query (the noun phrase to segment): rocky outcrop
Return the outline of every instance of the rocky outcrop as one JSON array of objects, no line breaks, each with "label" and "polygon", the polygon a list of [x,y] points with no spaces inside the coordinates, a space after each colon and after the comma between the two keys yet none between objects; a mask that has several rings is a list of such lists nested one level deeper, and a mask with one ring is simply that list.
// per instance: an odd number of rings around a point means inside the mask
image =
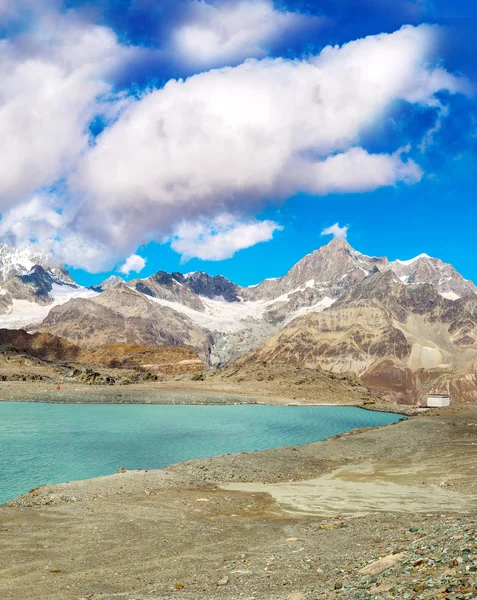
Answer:
[{"label": "rocky outcrop", "polygon": [[23,352],[29,355],[46,361],[57,362],[75,362],[78,358],[80,351],[79,347],[63,339],[46,332],[30,334],[23,330],[12,330],[0,329],[0,349],[4,352]]},{"label": "rocky outcrop", "polygon": [[196,294],[211,299],[222,299],[228,302],[240,302],[239,294],[241,293],[241,288],[221,275],[213,277],[201,271],[184,274],[174,273],[171,276],[180,283]]},{"label": "rocky outcrop", "polygon": [[[23,330],[10,330],[0,329],[0,351],[3,357],[14,357],[21,354],[65,367],[69,364],[78,365],[86,365],[100,368],[133,370],[147,372],[152,374],[171,377],[182,374],[193,374],[203,370],[206,366],[192,348],[184,346],[170,346],[106,345],[88,349],[82,348],[50,333],[38,333],[30,334]],[[73,378],[77,381],[89,383],[107,382],[104,374],[98,374],[95,370],[90,368],[85,369],[74,367],[68,376]]]}]

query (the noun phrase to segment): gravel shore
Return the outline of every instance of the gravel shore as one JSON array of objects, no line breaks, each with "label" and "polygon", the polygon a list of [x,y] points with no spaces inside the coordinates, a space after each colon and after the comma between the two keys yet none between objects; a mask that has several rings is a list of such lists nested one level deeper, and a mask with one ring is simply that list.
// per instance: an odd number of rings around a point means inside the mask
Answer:
[{"label": "gravel shore", "polygon": [[424,411],[413,406],[388,404],[377,398],[371,402],[359,400],[359,397],[351,396],[336,397],[334,402],[310,396],[301,398],[291,395],[287,396],[283,394],[283,390],[276,389],[277,395],[260,387],[247,386],[241,389],[240,386],[223,386],[220,381],[194,382],[189,380],[181,381],[169,380],[165,382],[151,382],[128,385],[84,385],[76,383],[68,383],[59,385],[43,382],[31,382],[9,381],[0,383],[0,401],[19,402],[34,402],[64,404],[82,403],[87,404],[147,404],[192,405],[262,404],[273,405],[337,405],[355,406],[371,410],[396,413],[411,416],[420,414]]}]

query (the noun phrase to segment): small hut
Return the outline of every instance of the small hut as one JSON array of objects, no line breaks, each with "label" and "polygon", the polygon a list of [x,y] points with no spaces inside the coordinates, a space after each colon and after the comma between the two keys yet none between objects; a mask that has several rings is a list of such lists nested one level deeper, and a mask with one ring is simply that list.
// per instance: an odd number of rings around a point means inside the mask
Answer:
[{"label": "small hut", "polygon": [[450,405],[451,399],[450,394],[427,394],[427,407],[446,407]]}]

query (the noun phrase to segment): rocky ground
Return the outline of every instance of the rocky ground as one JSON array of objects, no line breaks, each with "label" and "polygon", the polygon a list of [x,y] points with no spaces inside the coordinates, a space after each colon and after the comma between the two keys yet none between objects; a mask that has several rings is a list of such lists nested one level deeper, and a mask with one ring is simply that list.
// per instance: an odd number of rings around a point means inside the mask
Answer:
[{"label": "rocky ground", "polygon": [[[382,402],[356,377],[349,375],[339,375],[287,365],[248,364],[238,367],[226,367],[218,371],[206,370],[172,376],[155,375],[143,370],[105,368],[97,366],[49,364],[24,355],[9,356],[7,360],[0,355],[0,400],[55,402],[66,403],[74,402],[155,403],[192,404],[265,402],[271,404],[343,404],[386,408],[390,405]],[[189,368],[197,369],[195,364]]]},{"label": "rocky ground", "polygon": [[220,370],[206,370],[173,376],[158,376],[142,370],[104,368],[98,366],[45,364],[35,359],[22,356],[2,363],[0,354],[0,400],[59,402],[130,402],[199,404],[265,402],[271,404],[340,404],[372,407],[413,413],[414,407],[394,407],[375,396],[356,376],[328,373],[314,369],[307,369],[290,365],[252,364],[226,367]]},{"label": "rocky ground", "polygon": [[[316,444],[187,462],[159,471],[124,472],[94,480],[42,487],[0,508],[0,599],[5,600],[87,600],[204,599],[307,600],[351,598],[468,599],[477,597],[477,408],[459,407],[416,417],[391,426],[342,435]],[[342,491],[323,500],[319,490],[334,487]]]}]

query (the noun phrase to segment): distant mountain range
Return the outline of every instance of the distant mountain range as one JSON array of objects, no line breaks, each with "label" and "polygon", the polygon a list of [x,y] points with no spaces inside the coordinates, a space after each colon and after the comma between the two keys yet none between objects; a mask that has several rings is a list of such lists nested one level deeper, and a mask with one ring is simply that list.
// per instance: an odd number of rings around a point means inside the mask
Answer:
[{"label": "distant mountain range", "polygon": [[0,245],[0,327],[45,332],[60,336],[82,348],[92,348],[105,344],[188,345],[212,366],[224,365],[233,360],[287,362],[341,373],[351,371],[361,376],[371,387],[392,400],[413,402],[427,391],[450,389],[462,399],[477,399],[474,389],[477,352],[477,288],[450,265],[424,254],[406,261],[366,256],[356,251],[344,240],[337,239],[301,259],[285,276],[244,288],[221,276],[213,277],[201,272],[183,274],[160,272],[147,278],[125,282],[119,277],[110,278],[95,288],[79,287],[64,268],[51,265],[51,257],[33,252],[31,247],[13,250]]}]

